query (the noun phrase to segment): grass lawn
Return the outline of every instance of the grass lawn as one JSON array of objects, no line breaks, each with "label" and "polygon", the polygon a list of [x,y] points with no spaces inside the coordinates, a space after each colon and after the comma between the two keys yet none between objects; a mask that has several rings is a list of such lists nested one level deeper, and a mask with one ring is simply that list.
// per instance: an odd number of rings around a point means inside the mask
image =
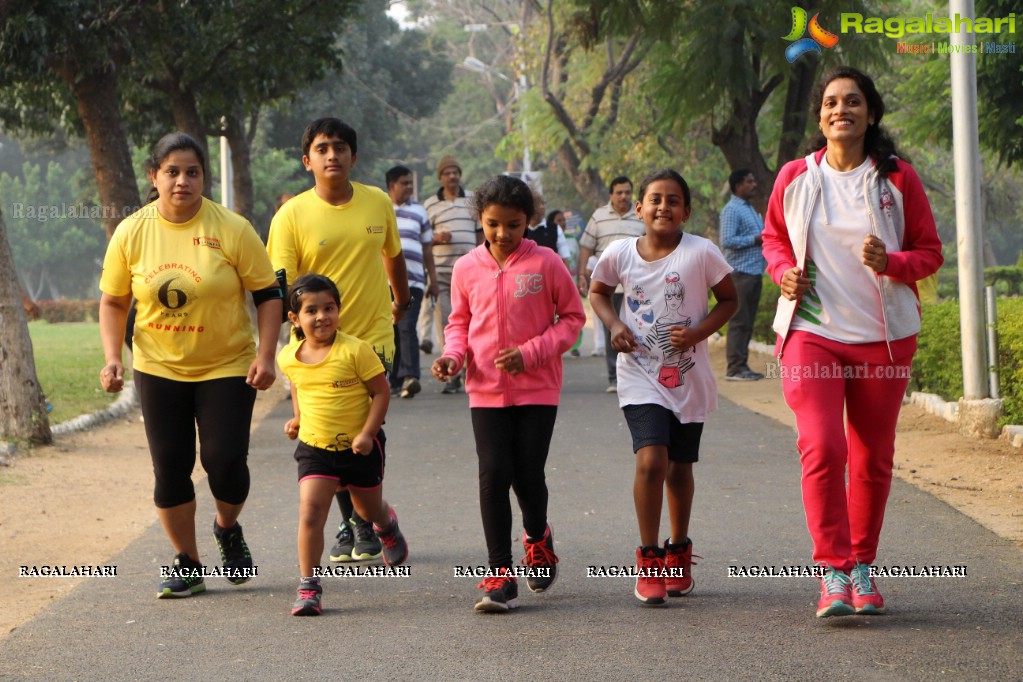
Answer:
[{"label": "grass lawn", "polygon": [[98,323],[65,323],[51,324],[44,321],[29,322],[29,330],[33,345],[37,374],[44,393],[54,407],[49,416],[51,425],[55,425],[80,415],[104,408],[116,399],[117,395],[105,393],[99,385],[99,373],[104,363]]}]

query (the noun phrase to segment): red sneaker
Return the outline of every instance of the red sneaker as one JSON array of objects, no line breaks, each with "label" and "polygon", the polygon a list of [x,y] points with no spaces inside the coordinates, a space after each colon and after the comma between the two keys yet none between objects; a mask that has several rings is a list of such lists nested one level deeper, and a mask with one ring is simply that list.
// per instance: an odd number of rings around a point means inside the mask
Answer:
[{"label": "red sneaker", "polygon": [[692,553],[692,541],[687,538],[686,542],[681,544],[670,544],[670,538],[665,540],[665,566],[667,570],[665,581],[665,587],[668,596],[673,597],[685,596],[693,590],[695,584],[691,572],[691,566],[696,565],[692,557],[703,558]]},{"label": "red sneaker", "polygon": [[830,566],[825,566],[825,573],[821,580],[821,594],[816,613],[817,617],[843,616],[854,614],[854,609],[852,605],[851,582],[849,575]]},{"label": "red sneaker", "polygon": [[665,552],[663,548],[654,546],[648,547],[638,547],[636,551],[637,559],[637,568],[640,574],[637,578],[634,593],[636,598],[645,604],[652,605],[661,605],[666,603],[665,572]]},{"label": "red sneaker", "polygon": [[883,614],[885,610],[884,599],[877,589],[874,579],[871,575],[870,566],[857,561],[850,573],[852,593],[852,605],[855,610],[856,614],[865,615]]}]

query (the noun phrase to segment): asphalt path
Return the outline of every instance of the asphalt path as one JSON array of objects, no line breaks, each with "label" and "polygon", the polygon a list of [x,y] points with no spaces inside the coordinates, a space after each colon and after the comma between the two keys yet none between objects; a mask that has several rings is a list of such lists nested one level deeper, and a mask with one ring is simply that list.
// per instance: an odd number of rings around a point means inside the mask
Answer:
[{"label": "asphalt path", "polygon": [[[310,679],[474,680],[509,679],[783,679],[930,680],[942,675],[962,679],[1023,679],[1023,553],[935,498],[895,479],[878,564],[893,567],[965,566],[966,577],[879,579],[890,613],[876,617],[814,618],[818,581],[807,577],[729,577],[729,571],[806,565],[811,557],[800,499],[793,431],[724,400],[704,431],[691,530],[698,561],[695,592],[657,609],[637,603],[630,578],[587,577],[588,568],[631,565],[638,540],[631,495],[633,460],[628,432],[615,396],[604,394],[603,358],[566,359],[564,392],[547,469],[560,577],[548,593],[533,594],[520,584],[520,609],[500,616],[474,613],[478,579],[454,576],[454,566],[483,566],[486,554],[478,507],[476,464],[467,397],[440,395],[440,385],[427,378],[424,392],[412,400],[394,399],[387,420],[388,454],[384,496],[394,505],[411,548],[409,577],[324,578],[324,613],[318,618],[295,618],[288,613],[297,587],[297,487],[292,443],[282,433],[291,403],[279,403],[252,436],[252,489],[242,521],[259,576],[239,588],[209,577],[207,592],[185,600],[156,600],[159,567],[170,563],[173,553],[157,523],[107,564],[117,566],[117,578],[91,578],[0,642],[0,679],[90,680],[173,679],[231,680]],[[212,503],[205,482],[198,487],[200,527],[212,526]],[[207,566],[220,563],[212,534],[200,532],[200,551]],[[53,564],[76,564],[76,557],[54,556]],[[326,529],[328,548],[336,527]]]}]

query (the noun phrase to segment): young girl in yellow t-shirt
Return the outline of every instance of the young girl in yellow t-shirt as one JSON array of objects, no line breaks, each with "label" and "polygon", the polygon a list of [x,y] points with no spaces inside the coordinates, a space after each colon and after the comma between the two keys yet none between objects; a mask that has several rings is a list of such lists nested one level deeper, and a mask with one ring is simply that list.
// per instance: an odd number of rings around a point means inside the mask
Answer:
[{"label": "young girl in yellow t-shirt", "polygon": [[301,581],[291,615],[319,615],[321,608],[320,562],[324,546],[323,532],[333,496],[339,488],[348,487],[356,512],[371,522],[383,545],[383,561],[389,566],[397,566],[407,559],[408,547],[393,510],[381,496],[385,457],[382,425],[390,401],[390,391],[383,364],[368,343],[339,331],[340,294],[332,280],[319,274],[306,274],[293,283],[287,300],[289,321],[295,326],[295,339],[279,352],[278,362],[283,373],[290,379],[294,417],[285,424],[286,436],[300,440],[294,456],[298,464],[300,498],[298,544]]}]

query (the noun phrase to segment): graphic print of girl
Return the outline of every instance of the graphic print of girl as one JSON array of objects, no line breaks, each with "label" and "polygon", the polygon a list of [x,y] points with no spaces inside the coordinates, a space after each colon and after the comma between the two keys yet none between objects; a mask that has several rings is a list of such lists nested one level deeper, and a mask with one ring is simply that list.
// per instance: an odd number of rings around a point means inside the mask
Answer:
[{"label": "graphic print of girl", "polygon": [[651,350],[658,348],[663,355],[663,363],[658,374],[658,382],[668,388],[675,388],[684,385],[684,374],[695,365],[693,357],[694,349],[679,350],[671,346],[670,333],[672,327],[683,326],[691,326],[691,317],[683,314],[682,309],[685,297],[685,289],[677,272],[673,272],[666,275],[664,293],[666,312],[657,319],[651,332],[644,338],[644,345]]}]

